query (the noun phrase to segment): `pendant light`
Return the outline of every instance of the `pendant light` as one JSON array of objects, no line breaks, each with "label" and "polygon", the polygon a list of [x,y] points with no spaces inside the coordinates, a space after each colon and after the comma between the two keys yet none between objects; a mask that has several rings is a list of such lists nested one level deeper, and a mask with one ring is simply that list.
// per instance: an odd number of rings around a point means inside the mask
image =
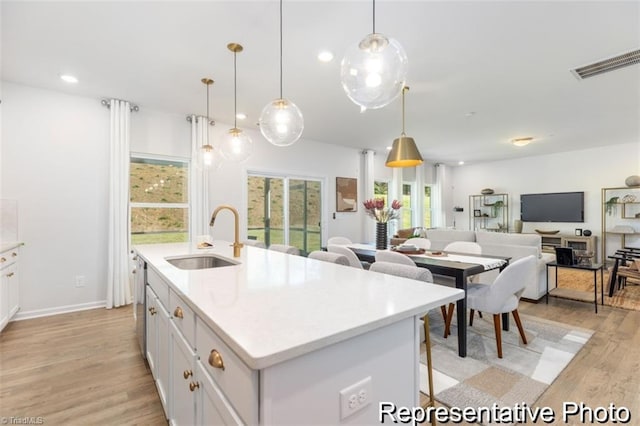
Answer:
[{"label": "pendant light", "polygon": [[230,129],[223,139],[221,145],[221,155],[227,160],[233,162],[241,162],[245,160],[250,156],[252,148],[252,142],[250,138],[247,134],[237,127],[237,68],[236,63],[237,53],[242,52],[243,48],[239,43],[229,43],[227,47],[234,55],[234,127]]},{"label": "pendant light", "polygon": [[201,82],[206,85],[206,126],[204,136],[204,144],[200,150],[201,159],[200,164],[206,168],[210,168],[213,163],[214,152],[213,154],[214,149],[209,140],[209,127],[211,122],[209,112],[209,87],[215,82],[211,79],[207,78],[202,78]]},{"label": "pendant light", "polygon": [[409,90],[409,87],[405,86],[402,90],[402,132],[399,138],[396,138],[393,142],[392,148],[388,155],[385,165],[388,167],[411,167],[419,165],[423,163],[423,159],[417,147],[413,138],[405,135],[405,92]]},{"label": "pendant light", "polygon": [[296,142],[300,137],[304,127],[304,123],[302,113],[294,103],[287,99],[283,98],[283,59],[282,12],[282,0],[280,0],[280,97],[267,104],[263,109],[259,119],[260,130],[263,136],[272,144],[278,146],[289,146]]},{"label": "pendant light", "polygon": [[405,51],[398,41],[376,32],[375,27],[375,0],[373,0],[373,32],[368,35],[357,44],[350,46],[341,63],[341,78],[342,86],[349,98],[356,104],[360,106],[361,110],[382,108],[392,102],[400,93],[405,84],[408,65],[408,61]]}]

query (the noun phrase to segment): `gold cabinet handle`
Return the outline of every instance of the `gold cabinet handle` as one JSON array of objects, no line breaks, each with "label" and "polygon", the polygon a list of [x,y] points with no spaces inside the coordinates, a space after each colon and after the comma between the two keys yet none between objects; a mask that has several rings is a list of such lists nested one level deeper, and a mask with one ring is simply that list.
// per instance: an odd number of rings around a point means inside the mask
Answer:
[{"label": "gold cabinet handle", "polygon": [[215,368],[218,368],[223,370],[225,369],[223,360],[221,355],[217,350],[213,349],[210,354],[208,361],[211,366]]},{"label": "gold cabinet handle", "polygon": [[6,258],[2,257],[0,258],[0,262],[6,262]]},{"label": "gold cabinet handle", "polygon": [[183,319],[183,312],[182,308],[178,306],[174,311],[174,316],[178,318]]},{"label": "gold cabinet handle", "polygon": [[14,276],[14,273],[12,272],[10,273],[9,274],[8,272],[7,277],[11,278],[10,277]]},{"label": "gold cabinet handle", "polygon": [[136,269],[133,269],[132,272],[134,274],[136,274]]},{"label": "gold cabinet handle", "polygon": [[151,307],[150,309],[149,307],[149,311],[151,315],[155,315],[156,313],[156,309],[154,307]]},{"label": "gold cabinet handle", "polygon": [[17,253],[16,252],[12,252],[12,257],[17,257]]},{"label": "gold cabinet handle", "polygon": [[183,376],[185,380],[189,378],[191,376],[193,376],[193,372],[190,370],[186,370],[183,372]]},{"label": "gold cabinet handle", "polygon": [[189,388],[191,392],[193,392],[200,387],[199,383],[197,382],[192,382],[189,384]]}]

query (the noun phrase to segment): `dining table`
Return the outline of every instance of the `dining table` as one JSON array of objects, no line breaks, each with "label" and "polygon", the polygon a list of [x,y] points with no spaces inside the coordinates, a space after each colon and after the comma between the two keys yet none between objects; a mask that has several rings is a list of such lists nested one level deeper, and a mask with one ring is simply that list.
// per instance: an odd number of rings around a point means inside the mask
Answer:
[{"label": "dining table", "polygon": [[[446,276],[454,278],[456,288],[465,290],[465,297],[456,301],[457,319],[458,353],[459,357],[467,357],[467,327],[466,318],[467,302],[466,295],[469,278],[474,275],[497,269],[501,272],[509,263],[511,257],[474,255],[470,254],[430,250],[423,251],[413,254],[405,252],[403,253],[413,260],[417,266],[429,269],[433,274]],[[351,249],[361,261],[375,262],[375,256],[378,250],[373,246],[365,244],[350,244],[346,246]],[[508,314],[502,314],[503,329],[508,331],[509,325]]]}]

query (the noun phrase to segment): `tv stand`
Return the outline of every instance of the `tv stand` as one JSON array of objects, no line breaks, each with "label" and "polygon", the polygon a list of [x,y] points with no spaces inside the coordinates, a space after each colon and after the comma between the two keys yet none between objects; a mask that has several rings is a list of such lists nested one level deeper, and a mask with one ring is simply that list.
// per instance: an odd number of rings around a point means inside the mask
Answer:
[{"label": "tv stand", "polygon": [[594,253],[594,261],[597,261],[596,244],[596,236],[578,236],[567,234],[537,234],[541,236],[542,244],[542,251],[555,254],[555,247],[568,247],[578,250],[580,250]]}]

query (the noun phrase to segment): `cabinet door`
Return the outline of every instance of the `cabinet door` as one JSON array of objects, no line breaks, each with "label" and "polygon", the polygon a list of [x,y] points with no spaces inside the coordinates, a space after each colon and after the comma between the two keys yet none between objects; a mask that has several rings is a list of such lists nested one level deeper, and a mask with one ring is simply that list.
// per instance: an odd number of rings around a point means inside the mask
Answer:
[{"label": "cabinet door", "polygon": [[195,362],[195,354],[174,324],[170,321],[170,354],[171,364],[169,373],[171,382],[169,395],[170,405],[170,423],[173,425],[195,425],[195,394],[199,387],[199,384],[194,376]]},{"label": "cabinet door", "polygon": [[170,418],[169,406],[167,403],[167,398],[169,390],[170,364],[169,363],[169,352],[170,348],[169,343],[169,331],[170,318],[169,314],[158,299],[157,302],[157,312],[155,316],[157,324],[157,350],[155,358],[156,377],[156,384],[161,401],[167,418]]},{"label": "cabinet door", "polygon": [[235,412],[219,388],[212,379],[201,362],[197,360],[196,365],[197,370],[196,373],[200,387],[198,391],[196,405],[197,411],[196,420],[196,424],[201,425],[239,425],[243,424],[241,419]]},{"label": "cabinet door", "polygon": [[7,268],[1,270],[0,281],[0,331],[7,325],[9,318],[9,293],[8,288],[10,279],[7,276]]},{"label": "cabinet door", "polygon": [[146,324],[147,351],[146,356],[151,372],[154,378],[157,378],[156,365],[156,358],[158,351],[158,323],[156,319],[158,308],[157,297],[151,288],[147,285],[146,293],[147,301]]},{"label": "cabinet door", "polygon": [[17,262],[2,271],[6,274],[7,279],[8,305],[8,321],[16,314],[19,309],[19,286],[18,271]]}]

